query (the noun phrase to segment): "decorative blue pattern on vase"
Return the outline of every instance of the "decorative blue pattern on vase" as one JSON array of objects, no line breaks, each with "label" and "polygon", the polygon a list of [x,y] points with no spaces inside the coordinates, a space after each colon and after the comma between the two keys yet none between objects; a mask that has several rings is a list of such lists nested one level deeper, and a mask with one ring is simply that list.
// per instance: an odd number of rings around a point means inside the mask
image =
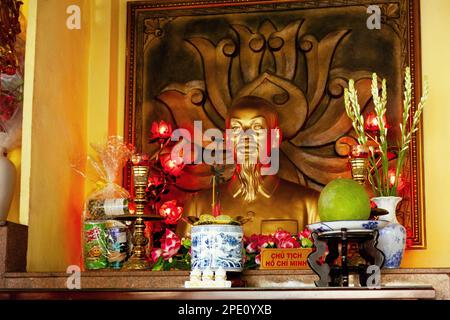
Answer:
[{"label": "decorative blue pattern on vase", "polygon": [[377,229],[378,225],[378,222],[376,221],[369,221],[369,222],[362,225],[364,229],[372,230]]},{"label": "decorative blue pattern on vase", "polygon": [[222,268],[228,271],[243,271],[243,232],[241,226],[227,225],[203,225],[201,226],[193,226],[191,230],[192,244],[191,251],[192,269],[198,269],[202,270],[207,268],[214,269]]},{"label": "decorative blue pattern on vase", "polygon": [[379,235],[377,247],[379,249],[384,253],[385,257],[385,261],[384,268],[399,268],[401,263],[406,243],[406,233],[405,228],[401,225],[397,223],[389,223],[386,227],[379,229]]},{"label": "decorative blue pattern on vase", "polygon": [[385,262],[385,267],[388,268],[398,268],[400,265],[402,260],[403,254],[403,250],[402,250],[395,253],[391,256]]}]

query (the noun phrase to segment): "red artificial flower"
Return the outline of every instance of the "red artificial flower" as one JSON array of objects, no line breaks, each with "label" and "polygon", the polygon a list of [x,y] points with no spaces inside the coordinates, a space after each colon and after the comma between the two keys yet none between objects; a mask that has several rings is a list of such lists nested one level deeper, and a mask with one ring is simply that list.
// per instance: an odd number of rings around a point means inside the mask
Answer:
[{"label": "red artificial flower", "polygon": [[177,254],[181,246],[181,242],[179,238],[175,233],[168,229],[166,229],[166,231],[164,235],[161,239],[161,245],[162,255],[165,261]]},{"label": "red artificial flower", "polygon": [[292,238],[292,235],[288,232],[284,230],[280,229],[274,234],[274,238],[275,238],[277,243],[285,239]]},{"label": "red artificial flower", "polygon": [[299,242],[297,241],[291,236],[290,238],[283,238],[283,239],[279,241],[278,246],[280,248],[299,248],[300,246]]},{"label": "red artificial flower", "polygon": [[251,238],[248,238],[248,241],[251,242],[256,242],[256,244],[259,240],[260,235],[254,234],[249,237]]},{"label": "red artificial flower", "polygon": [[259,249],[273,246],[276,242],[276,239],[271,235],[260,235],[258,239],[258,247]]},{"label": "red artificial flower", "polygon": [[246,247],[246,252],[249,253],[255,253],[258,249],[258,247],[257,242],[253,242],[249,243]]},{"label": "red artificial flower", "polygon": [[166,123],[166,122],[162,120],[158,123],[159,122],[153,122],[151,128],[151,137],[153,138],[166,139],[170,138],[170,137],[172,133],[172,127],[170,123]]},{"label": "red artificial flower", "polygon": [[172,157],[171,153],[166,153],[160,156],[160,161],[164,171],[169,174],[175,176],[179,176],[181,173],[184,167],[184,162],[182,157],[180,157],[172,158]]},{"label": "red artificial flower", "polygon": [[256,255],[255,259],[255,263],[259,265],[261,264],[261,254],[257,254],[259,255]]},{"label": "red artificial flower", "polygon": [[165,221],[166,223],[167,224],[176,224],[178,221],[182,216],[184,210],[182,206],[178,206],[176,200],[170,200],[172,201],[167,201],[161,206],[159,210],[159,214],[163,217],[167,219]]},{"label": "red artificial flower", "polygon": [[307,228],[306,228],[301,232],[299,233],[298,237],[300,240],[304,238],[311,239],[311,236],[312,232]]},{"label": "red artificial flower", "polygon": [[162,249],[158,248],[153,248],[151,252],[151,260],[154,262],[156,262],[162,254]]}]

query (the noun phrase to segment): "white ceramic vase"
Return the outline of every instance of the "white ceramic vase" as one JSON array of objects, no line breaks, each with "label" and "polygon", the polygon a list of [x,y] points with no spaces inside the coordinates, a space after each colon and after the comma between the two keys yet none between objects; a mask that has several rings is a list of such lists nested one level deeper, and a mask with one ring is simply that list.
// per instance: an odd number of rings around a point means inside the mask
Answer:
[{"label": "white ceramic vase", "polygon": [[400,197],[395,197],[392,196],[388,197],[376,197],[371,200],[378,206],[376,207],[387,210],[389,214],[380,217],[380,220],[384,220],[389,221],[389,224],[379,230],[379,236],[377,248],[383,252],[385,256],[384,268],[399,268],[402,260],[406,244],[406,230],[402,225],[398,223],[396,216],[396,210],[398,203],[403,199]]},{"label": "white ceramic vase", "polygon": [[15,185],[16,173],[16,169],[14,165],[6,156],[6,150],[0,146],[0,226],[5,225],[13,196]]}]

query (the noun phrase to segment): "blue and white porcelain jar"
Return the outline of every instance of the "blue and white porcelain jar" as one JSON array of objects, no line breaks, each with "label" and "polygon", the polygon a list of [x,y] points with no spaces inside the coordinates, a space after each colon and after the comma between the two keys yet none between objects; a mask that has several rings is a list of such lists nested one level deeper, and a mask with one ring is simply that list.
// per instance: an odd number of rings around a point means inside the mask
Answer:
[{"label": "blue and white porcelain jar", "polygon": [[398,204],[402,199],[401,197],[376,197],[371,199],[377,206],[379,208],[387,210],[390,214],[380,217],[380,220],[385,220],[390,221],[388,225],[379,229],[379,235],[377,248],[383,252],[385,256],[384,268],[399,268],[401,263],[406,245],[406,230],[402,225],[398,223],[396,216],[396,208]]},{"label": "blue and white porcelain jar", "polygon": [[241,225],[228,225],[212,224],[210,225],[204,225],[192,226],[191,231],[191,258],[192,270],[197,269],[203,270],[208,269],[216,270],[222,268],[226,271],[242,272],[243,268],[243,230]]}]

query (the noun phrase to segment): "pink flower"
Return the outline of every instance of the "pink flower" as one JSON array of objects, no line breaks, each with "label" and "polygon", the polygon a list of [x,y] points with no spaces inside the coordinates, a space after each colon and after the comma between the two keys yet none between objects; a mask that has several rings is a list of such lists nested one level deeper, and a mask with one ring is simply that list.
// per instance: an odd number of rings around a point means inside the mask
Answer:
[{"label": "pink flower", "polygon": [[287,238],[292,238],[292,235],[288,232],[284,230],[279,229],[274,235],[274,237],[276,241],[277,245],[281,241]]},{"label": "pink flower", "polygon": [[308,229],[306,228],[301,232],[300,232],[298,236],[300,238],[298,239],[302,239],[305,238],[310,239],[311,237],[312,232]]},{"label": "pink flower", "polygon": [[258,246],[256,242],[251,242],[251,243],[247,245],[246,249],[247,253],[254,253],[258,250]]},{"label": "pink flower", "polygon": [[261,264],[261,256],[259,253],[255,258],[255,263],[259,265]]},{"label": "pink flower", "polygon": [[260,235],[258,241],[258,245],[259,249],[264,248],[271,246],[274,246],[276,239],[271,235]]},{"label": "pink flower", "polygon": [[288,238],[285,238],[279,241],[278,246],[280,248],[299,248],[300,246],[300,244],[292,237]]},{"label": "pink flower", "polygon": [[274,238],[279,241],[285,238],[291,237],[291,234],[288,232],[284,230],[280,229],[274,234]]},{"label": "pink flower", "polygon": [[183,213],[184,210],[182,206],[177,206],[177,201],[175,200],[170,200],[172,201],[167,201],[161,206],[159,210],[159,214],[163,217],[167,219],[164,221],[168,224],[176,224],[181,217]]},{"label": "pink flower", "polygon": [[153,248],[151,252],[151,260],[154,262],[156,262],[162,254],[162,249],[158,248]]},{"label": "pink flower", "polygon": [[162,255],[165,261],[177,254],[181,246],[181,242],[178,236],[173,232],[168,229],[166,229],[166,231],[164,235],[161,239],[161,243]]}]

